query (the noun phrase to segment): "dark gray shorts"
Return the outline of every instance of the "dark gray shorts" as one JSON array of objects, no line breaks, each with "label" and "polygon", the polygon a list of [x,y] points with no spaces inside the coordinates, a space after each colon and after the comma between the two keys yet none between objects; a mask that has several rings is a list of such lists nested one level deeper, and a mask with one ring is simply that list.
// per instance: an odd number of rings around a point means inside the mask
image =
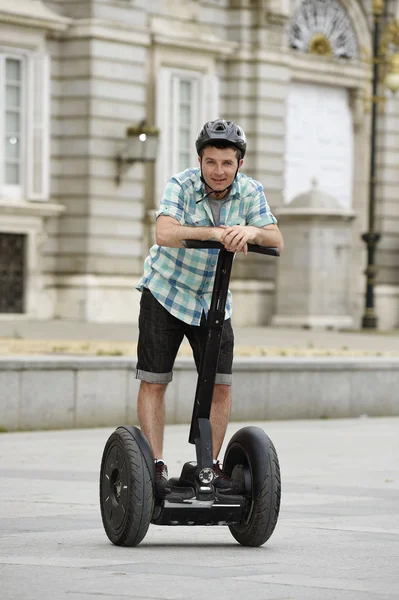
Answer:
[{"label": "dark gray shorts", "polygon": [[[204,314],[200,326],[195,326],[187,324],[170,314],[154,297],[148,289],[144,287],[140,303],[139,326],[139,336],[137,352],[138,359],[136,374],[136,378],[150,383],[166,384],[172,380],[174,363],[180,346],[185,335],[188,340],[192,349],[195,362],[198,372],[207,335],[206,320]],[[234,337],[230,318],[224,322],[216,379],[215,383],[220,384],[231,385],[234,342]]]}]

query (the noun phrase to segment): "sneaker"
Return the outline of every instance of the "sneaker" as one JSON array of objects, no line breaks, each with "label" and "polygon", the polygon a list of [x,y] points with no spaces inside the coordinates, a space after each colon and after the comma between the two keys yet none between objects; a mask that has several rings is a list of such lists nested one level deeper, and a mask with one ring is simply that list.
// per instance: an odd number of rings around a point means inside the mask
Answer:
[{"label": "sneaker", "polygon": [[168,470],[166,464],[161,460],[155,461],[155,493],[157,497],[163,497],[171,491],[168,482]]},{"label": "sneaker", "polygon": [[232,482],[229,476],[222,471],[221,465],[218,460],[214,466],[215,478],[213,484],[216,488],[222,491],[230,490],[232,486]]}]

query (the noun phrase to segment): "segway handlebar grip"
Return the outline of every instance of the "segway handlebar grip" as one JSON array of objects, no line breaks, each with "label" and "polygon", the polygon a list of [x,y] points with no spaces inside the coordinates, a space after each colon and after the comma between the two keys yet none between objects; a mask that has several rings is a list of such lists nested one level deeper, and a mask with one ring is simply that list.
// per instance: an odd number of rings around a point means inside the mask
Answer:
[{"label": "segway handlebar grip", "polygon": [[[186,240],[183,240],[182,243],[184,247],[194,249],[216,249],[223,250],[225,249],[224,245],[219,242],[215,241]],[[256,244],[252,244],[248,243],[248,251],[263,254],[279,257],[280,255],[279,249],[276,247],[270,247],[260,246]]]}]

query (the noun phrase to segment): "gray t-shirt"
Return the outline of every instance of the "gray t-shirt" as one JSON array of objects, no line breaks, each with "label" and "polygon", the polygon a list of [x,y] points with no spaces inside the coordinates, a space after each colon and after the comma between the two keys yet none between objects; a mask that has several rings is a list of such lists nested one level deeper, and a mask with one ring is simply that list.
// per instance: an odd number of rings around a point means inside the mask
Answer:
[{"label": "gray t-shirt", "polygon": [[221,208],[224,203],[226,200],[226,198],[222,200],[217,200],[210,197],[208,197],[208,201],[211,209],[215,225],[215,226],[219,226],[220,224],[220,214]]}]

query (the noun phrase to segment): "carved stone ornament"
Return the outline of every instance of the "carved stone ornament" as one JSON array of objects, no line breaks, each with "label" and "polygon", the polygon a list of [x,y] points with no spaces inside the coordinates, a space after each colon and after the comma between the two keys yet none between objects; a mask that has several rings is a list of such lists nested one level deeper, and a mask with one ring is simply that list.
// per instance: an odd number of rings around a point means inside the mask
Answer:
[{"label": "carved stone ornament", "polygon": [[332,56],[343,59],[356,59],[358,55],[358,46],[355,34],[349,16],[338,0],[304,0],[298,9],[291,25],[290,38],[290,48],[303,52],[326,56]]}]

